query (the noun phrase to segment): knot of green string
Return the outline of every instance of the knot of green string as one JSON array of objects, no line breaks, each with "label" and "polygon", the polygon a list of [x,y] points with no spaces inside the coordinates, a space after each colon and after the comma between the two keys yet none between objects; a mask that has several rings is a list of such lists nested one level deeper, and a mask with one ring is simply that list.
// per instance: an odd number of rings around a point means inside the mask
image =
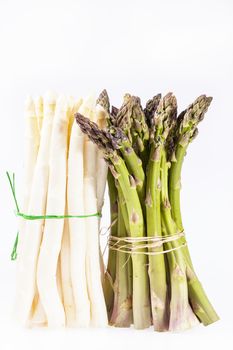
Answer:
[{"label": "knot of green string", "polygon": [[[101,213],[98,212],[96,213],[84,215],[56,215],[52,214],[46,215],[29,215],[21,212],[19,208],[19,205],[17,200],[15,182],[15,176],[14,172],[11,177],[9,173],[10,172],[6,172],[7,177],[9,182],[15,205],[16,209],[15,212],[16,216],[20,217],[26,220],[38,220],[57,219],[74,218],[78,218],[80,219],[84,218],[97,217],[101,217]],[[11,260],[16,260],[17,258],[17,250],[19,238],[19,231],[18,231],[15,239],[11,255]]]}]

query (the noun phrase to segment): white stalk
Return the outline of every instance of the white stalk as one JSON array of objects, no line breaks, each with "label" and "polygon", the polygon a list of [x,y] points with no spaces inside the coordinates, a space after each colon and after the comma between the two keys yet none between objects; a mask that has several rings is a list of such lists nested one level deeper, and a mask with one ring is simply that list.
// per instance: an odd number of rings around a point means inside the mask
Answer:
[{"label": "white stalk", "polygon": [[[45,222],[44,232],[39,254],[37,272],[37,282],[40,298],[47,317],[49,327],[56,327],[65,326],[65,312],[59,294],[56,281],[56,273],[61,245],[64,223],[64,219],[47,219]],[[63,98],[59,98],[56,108],[52,131],[50,155],[49,166],[49,179],[46,214],[60,215],[64,215],[65,211],[66,197],[66,181],[67,171],[66,166],[68,126],[68,119],[67,106],[66,102]]]},{"label": "white stalk", "polygon": [[[32,317],[29,324],[31,326],[35,325],[36,326],[44,326],[47,322],[45,313],[39,297],[38,290],[36,290],[33,305],[31,312]],[[40,95],[34,99],[35,105],[35,109],[39,134],[41,134],[42,125],[43,121],[43,99]]]},{"label": "white stalk", "polygon": [[[61,262],[61,277],[62,289],[66,318],[66,322],[67,326],[75,326],[76,312],[72,285],[71,272],[71,265],[72,259],[71,259],[70,236],[70,232],[68,219],[65,218],[63,235],[61,252],[60,256]],[[71,131],[74,119],[74,113],[78,111],[79,106],[81,105],[82,101],[80,100],[76,102],[70,97],[68,101],[69,107],[68,137],[67,139],[68,143],[68,150],[67,154],[69,154],[69,150]],[[77,253],[74,248],[73,254],[76,255]],[[66,213],[68,213],[68,209],[66,207]],[[68,181],[67,183],[67,192],[68,190]]]},{"label": "white stalk", "polygon": [[[18,320],[26,325],[27,322],[35,293],[36,279],[36,269],[39,250],[42,234],[44,220],[26,220],[24,230],[21,234],[21,246],[19,259],[17,288],[15,310],[15,315]],[[39,149],[32,183],[29,203],[28,208],[28,213],[32,215],[44,215],[45,211],[48,185],[49,167],[49,154],[51,134],[55,105],[55,99],[53,95],[48,95],[45,100],[44,118]]]},{"label": "white stalk", "polygon": [[[100,253],[99,242],[99,222],[98,217],[90,217],[85,219],[87,240],[86,268],[88,292],[91,304],[91,325],[99,327],[107,326],[108,321],[105,303],[101,281]],[[85,215],[92,214],[98,212],[97,203],[97,199],[96,162],[97,150],[95,145],[85,137],[84,150],[84,197]],[[88,117],[93,117],[94,114],[93,109],[90,114],[84,115]]]},{"label": "white stalk", "polygon": [[[23,199],[22,203],[20,207],[21,212],[27,213],[29,204],[30,194],[33,177],[35,167],[39,148],[40,138],[35,109],[35,105],[31,97],[28,97],[25,104],[25,133],[24,156],[24,174],[23,195]],[[19,220],[19,231],[20,235],[17,249],[18,255],[18,259],[20,259],[21,249],[21,243],[23,239],[23,233],[25,224],[25,220],[21,217]]]},{"label": "white stalk", "polygon": [[[85,265],[87,244],[87,235],[85,229],[85,219],[80,218],[69,219],[70,241],[71,267],[71,277],[75,303],[76,311],[76,325],[80,327],[87,327],[90,323],[90,304],[87,291],[87,286]],[[68,213],[74,215],[80,215],[84,214],[84,205],[83,198],[84,200],[83,187],[83,166],[84,136],[76,122],[72,127],[69,150],[68,165]],[[80,110],[85,113],[86,109],[84,104]]]}]

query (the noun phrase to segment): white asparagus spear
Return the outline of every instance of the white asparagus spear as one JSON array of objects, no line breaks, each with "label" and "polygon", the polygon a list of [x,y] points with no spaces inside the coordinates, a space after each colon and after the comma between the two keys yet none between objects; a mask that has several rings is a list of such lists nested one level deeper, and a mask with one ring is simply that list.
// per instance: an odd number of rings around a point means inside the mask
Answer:
[{"label": "white asparagus spear", "polygon": [[[25,223],[24,232],[21,232],[21,254],[19,261],[17,277],[18,277],[17,283],[15,307],[15,316],[21,323],[26,324],[27,322],[35,293],[36,269],[39,250],[42,235],[42,231],[44,220],[27,220]],[[45,209],[48,185],[49,167],[49,155],[51,132],[56,100],[52,94],[48,94],[45,99],[44,114],[44,118],[41,135],[39,151],[38,154],[31,188],[30,199],[28,207],[28,213],[32,215],[45,215]]]},{"label": "white asparagus spear", "polygon": [[[61,245],[64,223],[64,219],[55,219],[51,220],[47,219],[45,222],[44,232],[39,254],[37,270],[37,282],[40,298],[47,317],[49,327],[58,327],[65,326],[65,312],[59,296],[56,281],[56,272]],[[66,181],[67,171],[66,167],[68,124],[67,102],[61,96],[57,102],[53,124],[51,143],[49,166],[49,179],[46,214],[60,215],[64,215],[65,211],[66,197]]]},{"label": "white asparagus spear", "polygon": [[[97,217],[85,218],[86,227],[87,241],[88,242],[87,247],[86,268],[88,291],[91,303],[91,325],[99,327],[107,325],[107,316],[101,281],[101,277],[99,247],[99,226]],[[84,195],[85,214],[92,214],[97,212],[96,183],[96,169],[95,165],[96,161],[96,149],[91,141],[85,141],[85,164],[84,189],[85,197]]]},{"label": "white asparagus spear", "polygon": [[[87,240],[87,245],[86,268],[88,292],[91,304],[91,325],[99,327],[107,326],[108,322],[106,309],[103,292],[101,281],[100,255],[99,242],[99,228],[98,217],[90,217],[85,219]],[[97,197],[96,174],[96,161],[97,151],[96,146],[85,137],[84,148],[84,198],[85,214],[93,214],[97,212]],[[85,117],[93,117],[95,112],[93,107],[93,109],[89,115],[84,113]],[[82,115],[82,110],[80,112]]]},{"label": "white asparagus spear", "polygon": [[[32,308],[31,313],[31,319],[29,323],[29,326],[44,326],[47,322],[45,313],[39,298],[37,287],[36,286],[36,291]],[[43,99],[41,96],[37,96],[34,100],[35,105],[35,109],[39,134],[41,134],[42,125],[43,121]]]},{"label": "white asparagus spear", "polygon": [[[71,258],[70,253],[71,255],[70,244],[70,236],[68,219],[65,219],[64,226],[62,245],[60,256],[61,262],[61,277],[62,289],[66,318],[66,322],[67,326],[74,326],[75,322],[76,312],[74,299],[73,292],[71,276]],[[68,147],[67,156],[68,158],[71,132],[72,127],[74,120],[74,113],[78,111],[79,106],[80,106],[82,102],[81,98],[79,101],[75,102],[71,96],[68,100],[68,107],[69,105],[68,111],[69,115],[68,130],[68,136],[67,141]],[[68,209],[66,207],[66,213],[68,213]],[[78,253],[74,251],[75,255]],[[67,184],[67,190],[68,188],[68,182]],[[67,198],[69,196],[66,194]]]},{"label": "white asparagus spear", "polygon": [[[85,227],[85,219],[74,218],[69,219],[70,241],[71,267],[71,277],[74,297],[76,310],[76,326],[83,327],[89,326],[90,322],[90,304],[87,291],[87,286],[85,265],[87,237]],[[76,122],[72,127],[69,150],[68,165],[68,185],[67,189],[68,197],[68,213],[74,215],[80,215],[84,214],[83,177],[83,156],[84,136]],[[86,108],[84,103],[80,108],[81,112],[88,113],[88,105]]]},{"label": "white asparagus spear", "polygon": [[[31,188],[33,177],[35,167],[38,153],[40,138],[37,122],[36,114],[35,109],[35,105],[32,98],[28,97],[25,103],[25,133],[24,156],[24,173],[23,196],[23,200],[20,208],[23,213],[27,213],[28,209]],[[23,234],[25,223],[25,219],[19,218],[19,231],[20,235],[17,248],[18,254],[18,259],[20,259],[21,245],[23,238]]]}]

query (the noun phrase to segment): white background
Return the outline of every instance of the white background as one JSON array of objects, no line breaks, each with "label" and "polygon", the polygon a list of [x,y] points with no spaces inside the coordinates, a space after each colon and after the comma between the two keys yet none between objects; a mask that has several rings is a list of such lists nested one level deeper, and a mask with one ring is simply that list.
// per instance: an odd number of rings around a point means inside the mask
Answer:
[{"label": "white background", "polygon": [[[0,0],[0,122],[1,127],[0,146],[0,221],[1,225],[0,248],[0,350],[26,349],[117,349],[121,348],[174,349],[232,349],[233,343],[233,291],[232,254],[233,180],[232,154],[233,138],[232,92],[233,74],[233,2],[229,0],[200,0],[112,1],[46,0],[35,1]],[[14,293],[15,263],[10,261],[10,254],[17,227],[13,211],[14,206],[4,172],[8,170],[17,172],[17,186],[19,194],[22,176],[23,118],[24,100],[27,94],[42,94],[49,89],[78,96],[100,91],[106,87],[113,103],[119,106],[123,93],[128,92],[141,96],[144,102],[156,93],[172,91],[177,95],[180,111],[202,93],[213,96],[214,100],[204,122],[199,126],[200,134],[188,151],[183,171],[182,207],[186,232],[196,270],[222,321],[206,328],[201,326],[181,334],[158,334],[151,330],[141,331],[112,329],[102,330],[66,330],[62,331],[28,330],[17,328],[10,319]]]}]

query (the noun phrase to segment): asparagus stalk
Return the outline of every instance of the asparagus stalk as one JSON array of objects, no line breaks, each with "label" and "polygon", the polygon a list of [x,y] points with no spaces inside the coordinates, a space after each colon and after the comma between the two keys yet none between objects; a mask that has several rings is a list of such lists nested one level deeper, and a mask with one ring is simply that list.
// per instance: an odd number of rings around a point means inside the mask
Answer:
[{"label": "asparagus stalk", "polygon": [[[48,321],[48,326],[57,327],[65,325],[65,312],[59,296],[55,278],[59,254],[60,254],[62,238],[64,223],[64,219],[54,219],[53,221],[49,220],[45,220],[45,224],[38,262],[37,271],[37,283],[41,301],[46,313]],[[68,121],[67,104],[65,99],[60,97],[57,104],[55,114],[51,138],[51,145],[49,165],[49,180],[47,201],[46,210],[48,214],[60,215],[65,212],[66,198],[66,189],[67,167],[66,169],[67,149]]]},{"label": "asparagus stalk", "polygon": [[[33,178],[36,163],[38,154],[40,139],[39,131],[37,123],[37,118],[36,114],[35,105],[32,98],[28,97],[25,104],[25,135],[24,158],[24,178],[23,195],[23,199],[21,207],[22,212],[27,212],[29,204],[30,199],[30,195]],[[19,224],[19,232],[22,232],[20,239],[19,237],[18,250],[19,259],[20,259],[21,243],[24,239],[23,233],[25,225],[25,220],[20,217]]]},{"label": "asparagus stalk", "polygon": [[[110,321],[113,308],[114,294],[114,289],[113,287],[115,279],[116,273],[116,252],[113,250],[109,250],[108,261],[104,279],[104,285],[103,283],[105,299],[108,315]],[[110,205],[111,225],[110,232],[111,236],[117,236],[118,226],[117,222],[118,214],[118,202],[117,197],[118,199],[117,191],[114,178],[110,171],[108,173],[108,185]]]},{"label": "asparagus stalk", "polygon": [[[151,323],[150,314],[149,291],[147,269],[147,259],[145,255],[139,255],[139,256],[132,254],[133,276],[133,316],[135,328],[142,329],[148,327]],[[145,233],[145,229],[142,210],[139,199],[137,194],[135,182],[130,178],[128,171],[122,159],[118,156],[114,156],[113,161],[116,174],[114,172],[122,192],[126,204],[129,221],[129,233],[131,237],[144,237]]]},{"label": "asparagus stalk", "polygon": [[[40,135],[43,117],[43,100],[41,96],[33,101],[31,97],[26,100],[25,113],[26,122],[25,129],[25,144],[24,167],[24,195],[23,202],[21,208],[22,212],[27,213],[30,198],[30,194],[32,183],[38,152],[40,141]],[[31,318],[30,323],[43,324],[47,321],[41,304],[39,298],[38,292],[36,291],[30,314],[31,314]],[[20,235],[17,249],[19,257],[20,259],[21,243],[24,238],[23,234],[25,223],[24,219],[20,218],[20,222],[19,231],[23,235]]]},{"label": "asparagus stalk", "polygon": [[[184,158],[188,146],[196,136],[198,131],[197,128],[198,123],[203,120],[205,114],[213,98],[200,95],[185,111],[181,113],[178,119],[177,125],[173,132],[170,142],[170,148],[171,168],[169,172],[169,195],[171,203],[172,213],[175,222],[179,230],[184,231],[183,227],[180,206],[181,172]],[[194,271],[189,252],[187,246],[182,250],[184,250],[186,257],[188,267],[187,268],[187,273],[189,292],[189,296],[191,304],[195,313],[201,322],[205,325],[212,323],[218,320],[218,316],[209,301]]]},{"label": "asparagus stalk", "polygon": [[[85,222],[87,238],[87,242],[86,269],[88,293],[90,299],[91,311],[91,325],[100,327],[106,326],[108,322],[102,286],[101,282],[102,282],[101,266],[99,242],[99,220],[97,216],[86,218]],[[97,205],[97,194],[96,169],[97,152],[96,145],[91,142],[88,138],[85,138],[84,147],[84,202],[85,212],[87,215],[91,213],[97,213],[98,210]],[[90,103],[89,112],[85,114],[90,118],[94,119],[95,107],[94,103]]]},{"label": "asparagus stalk", "polygon": [[[101,282],[100,258],[99,255],[99,226],[97,217],[86,218],[86,230],[88,237],[88,248],[86,261],[87,271],[87,278],[88,292],[91,304],[91,321],[93,326],[107,326],[107,316]],[[85,162],[86,160],[84,180],[85,196],[84,201],[86,215],[97,212],[97,204],[95,180],[96,167],[95,166],[96,150],[95,146],[89,140],[85,142]]]},{"label": "asparagus stalk", "polygon": [[[43,108],[38,111],[38,99],[34,102],[32,98],[28,97],[25,104],[25,134],[24,157],[24,174],[23,197],[23,201],[21,207],[22,212],[27,212],[30,198],[30,195],[34,172],[35,167],[39,148],[40,140],[40,130],[38,126],[38,113],[43,118]],[[22,218],[20,218],[19,223],[19,229],[20,235],[17,248],[18,252],[18,259],[20,259],[21,249],[21,242],[23,242],[23,237],[25,224],[25,220]],[[38,294],[36,291],[34,300],[30,314],[33,319],[38,303]]]},{"label": "asparagus stalk", "polygon": [[[88,295],[85,264],[87,251],[87,236],[85,228],[85,219],[77,219],[69,218],[70,242],[70,257],[71,279],[75,305],[75,326],[86,327],[90,325],[90,303]],[[75,215],[76,213],[80,214],[84,213],[84,177],[83,170],[84,162],[83,158],[84,148],[84,137],[76,122],[72,126],[69,149],[68,162],[68,182],[67,189],[68,213]],[[88,112],[84,103],[80,107],[84,113]]]},{"label": "asparagus stalk", "polygon": [[[28,323],[28,327],[35,326],[42,326],[46,325],[47,321],[45,313],[39,297],[38,291],[36,286],[36,290],[30,314],[30,319]],[[38,97],[35,101],[35,105],[37,120],[38,127],[39,129],[39,133],[41,133],[41,131],[43,120],[43,99],[42,97]]]},{"label": "asparagus stalk", "polygon": [[[66,318],[66,326],[73,326],[77,325],[76,320],[76,307],[74,299],[74,292],[72,284],[71,271],[71,264],[74,262],[71,258],[71,237],[72,233],[70,229],[69,220],[68,218],[65,218],[64,223],[64,227],[61,248],[60,256],[61,266],[61,277],[62,291],[63,301]],[[68,126],[67,149],[67,177],[66,200],[66,208],[65,215],[69,214],[68,209],[68,187],[70,179],[69,168],[69,155],[73,155],[73,150],[75,149],[75,158],[78,159],[79,150],[72,147],[70,147],[71,134],[74,120],[74,115],[78,110],[82,103],[82,99],[75,101],[72,97],[68,97]],[[72,186],[72,192],[76,191],[76,183]],[[83,181],[81,179],[79,185],[80,183],[81,189]],[[76,252],[76,256],[78,256],[78,252]],[[81,162],[81,166],[83,165]],[[79,236],[81,235],[79,232]],[[76,210],[73,211],[76,212]]]},{"label": "asparagus stalk", "polygon": [[[189,303],[186,273],[186,263],[182,251],[183,247],[179,249],[179,243],[176,241],[164,244],[167,250],[177,248],[178,249],[168,253],[167,256],[169,265],[171,296],[170,307],[169,330],[174,331],[178,331],[187,329],[197,324],[197,319],[191,308]],[[168,170],[169,166],[164,149],[163,152],[161,162],[161,211],[165,229],[165,234],[170,236],[178,233],[177,228],[172,218],[170,204],[168,196]]]},{"label": "asparagus stalk", "polygon": [[213,98],[201,95],[187,109],[180,114],[177,120],[177,124],[174,129],[171,136],[169,147],[170,156],[171,164],[171,168],[169,172],[169,196],[171,201],[172,209],[172,214],[175,221],[179,230],[183,231],[183,226],[182,222],[180,206],[180,198],[181,180],[180,182],[181,173],[184,157],[186,153],[187,147],[197,134],[198,131],[197,126],[199,122],[203,120],[205,114]]},{"label": "asparagus stalk", "polygon": [[[116,253],[116,277],[114,285],[114,305],[110,323],[115,326],[122,327],[129,327],[132,322],[132,298],[131,291],[129,287],[128,269],[129,265],[128,264],[130,257],[128,254],[118,251]],[[126,204],[123,195],[119,187],[118,192],[119,204],[118,223],[117,221],[118,228],[117,237],[127,237],[127,230],[124,222],[128,223],[128,218]]]}]

